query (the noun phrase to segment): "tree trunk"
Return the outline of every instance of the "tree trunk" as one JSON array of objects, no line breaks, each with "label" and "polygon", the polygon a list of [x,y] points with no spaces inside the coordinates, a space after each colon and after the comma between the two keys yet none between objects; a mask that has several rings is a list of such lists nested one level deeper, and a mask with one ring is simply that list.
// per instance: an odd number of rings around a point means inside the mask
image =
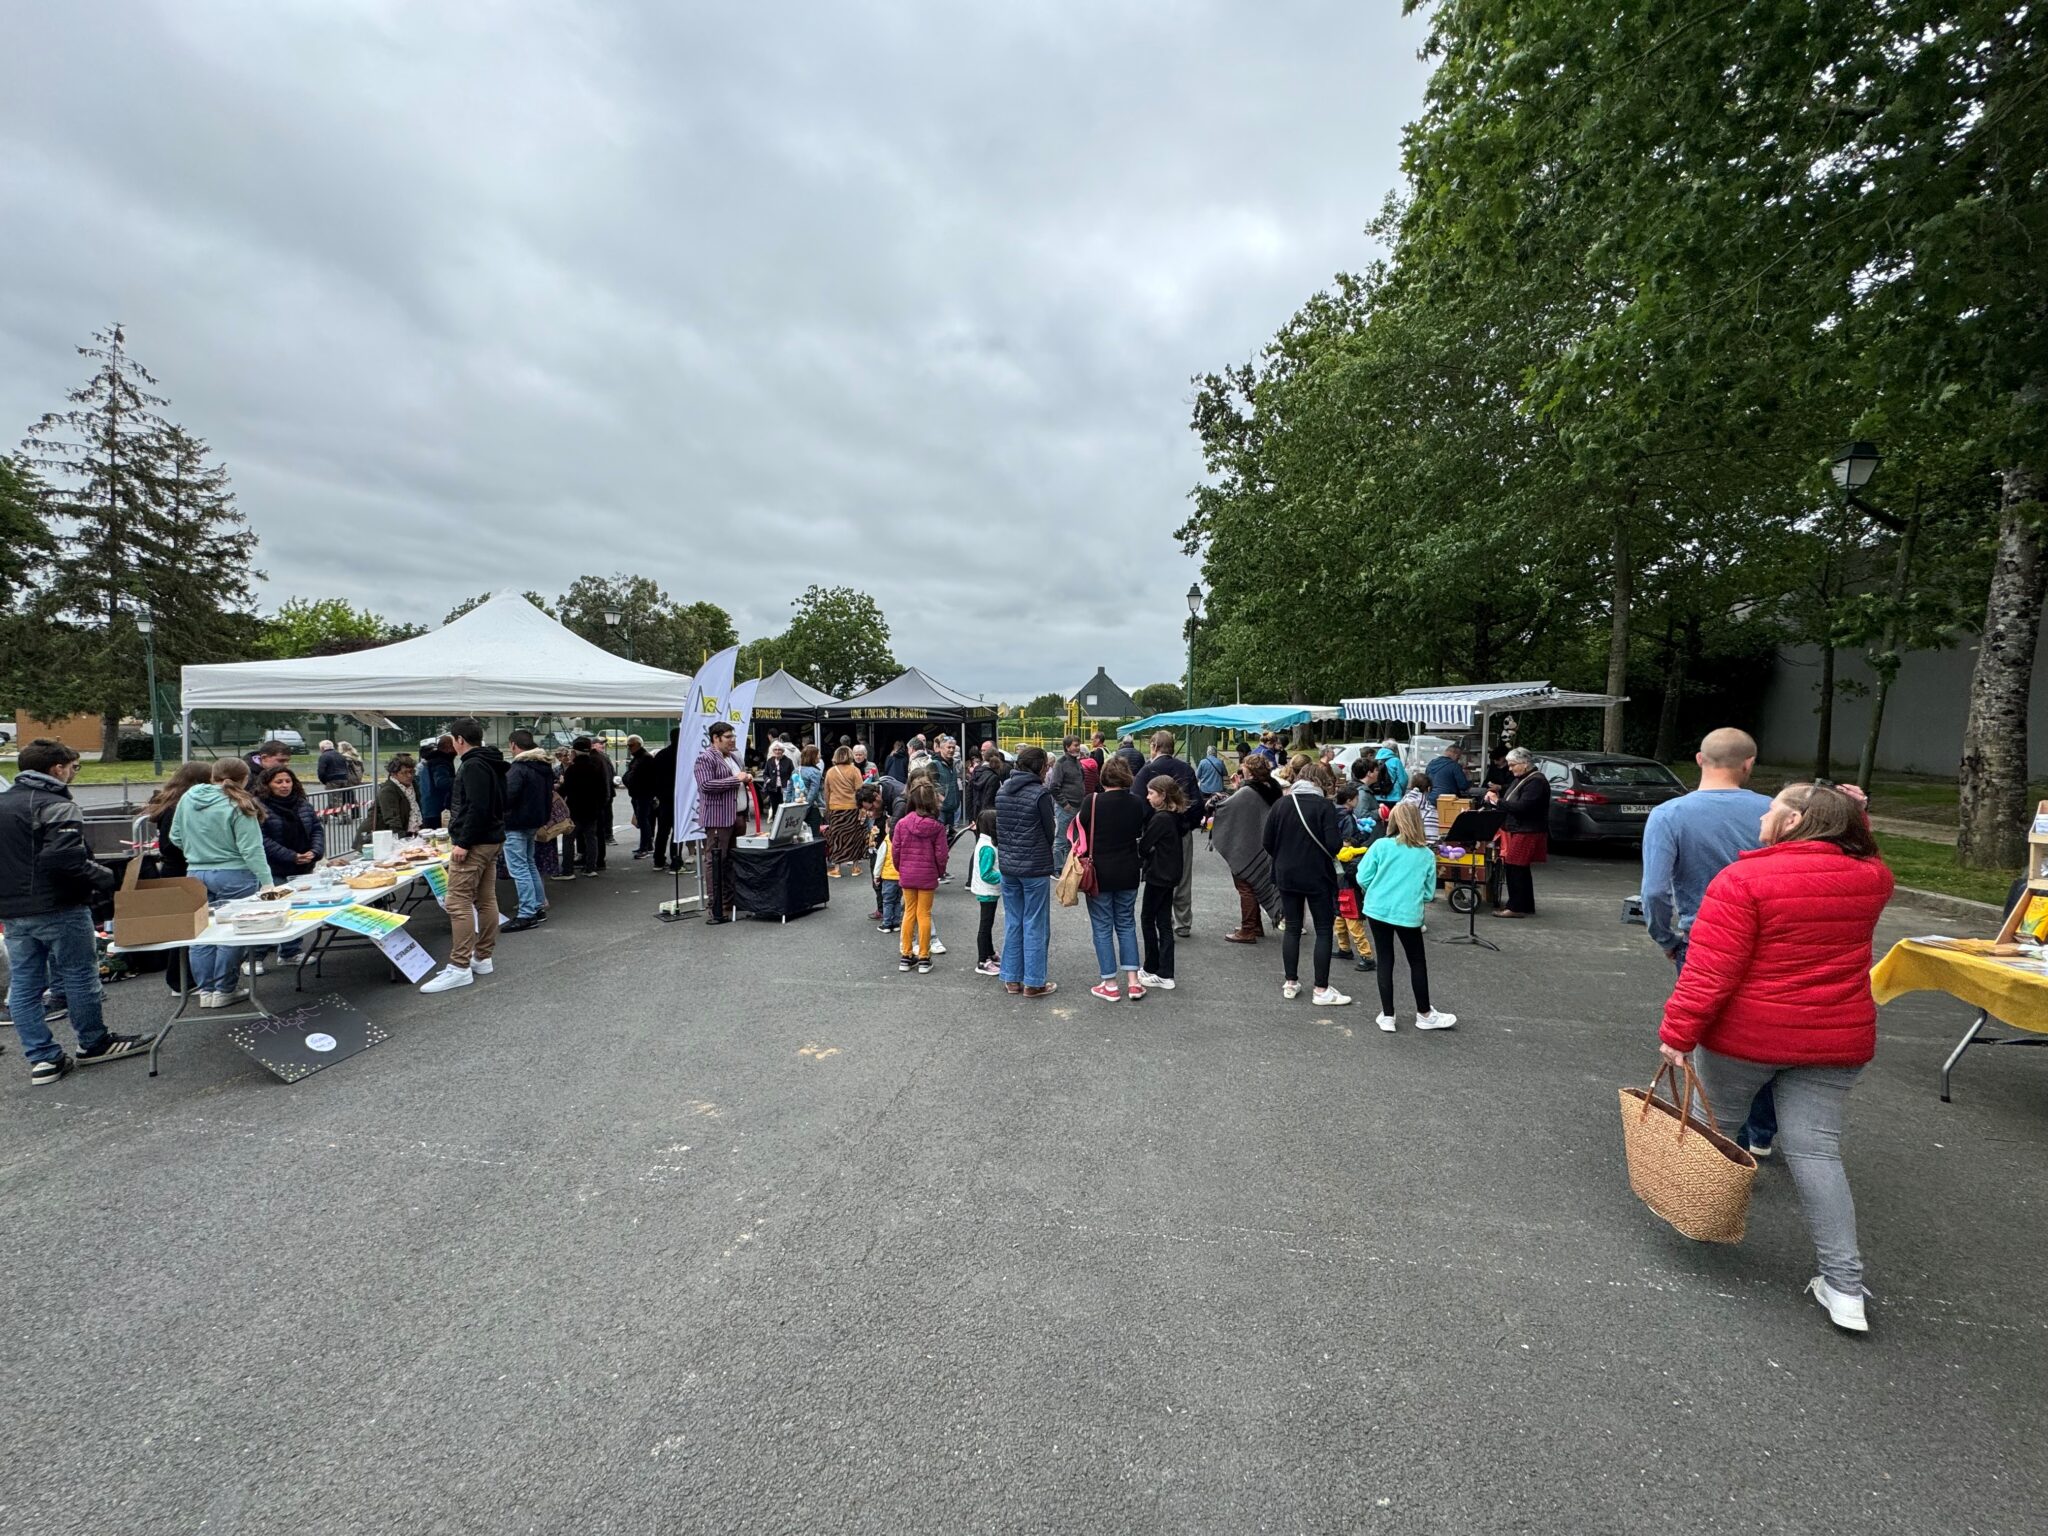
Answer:
[{"label": "tree trunk", "polygon": [[1831,778],[1832,734],[1835,686],[1836,648],[1831,644],[1823,644],[1820,657],[1821,674],[1818,685],[1817,730],[1813,773],[1816,778]]},{"label": "tree trunk", "polygon": [[1958,861],[1968,868],[2004,868],[2021,864],[2026,846],[2029,698],[2048,572],[2043,530],[2031,518],[2043,489],[2041,477],[2030,469],[2008,468],[2004,475],[2002,506],[1984,624],[1972,677],[1959,775]]},{"label": "tree trunk", "polygon": [[1888,694],[1900,668],[1900,609],[1904,601],[1916,548],[1920,517],[1920,494],[1916,487],[1914,504],[1900,536],[1893,574],[1881,655],[1871,659],[1877,682],[1857,776],[1857,784],[1868,795],[1872,784]]},{"label": "tree trunk", "polygon": [[103,714],[102,723],[101,761],[110,763],[118,760],[121,714],[117,709]]},{"label": "tree trunk", "polygon": [[[1606,692],[1618,698],[1626,693],[1630,611],[1632,600],[1633,570],[1626,526],[1617,524],[1613,532],[1611,548],[1614,584]],[[1602,749],[1615,754],[1623,749],[1623,704],[1617,703],[1604,710]]]},{"label": "tree trunk", "polygon": [[1678,642],[1677,627],[1672,610],[1667,606],[1667,619],[1664,646],[1665,669],[1664,688],[1653,754],[1659,762],[1668,762],[1675,756],[1686,668],[1685,654]]}]

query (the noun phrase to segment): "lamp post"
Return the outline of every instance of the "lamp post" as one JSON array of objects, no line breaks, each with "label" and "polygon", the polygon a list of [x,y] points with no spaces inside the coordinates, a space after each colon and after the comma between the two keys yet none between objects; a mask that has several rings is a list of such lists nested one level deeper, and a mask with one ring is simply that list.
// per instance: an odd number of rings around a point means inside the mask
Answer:
[{"label": "lamp post", "polygon": [[1186,595],[1190,616],[1188,623],[1188,660],[1186,686],[1187,707],[1192,710],[1195,706],[1194,648],[1196,628],[1200,619],[1203,600],[1203,595],[1198,583],[1192,583]]},{"label": "lamp post", "polygon": [[136,628],[144,640],[148,697],[148,717],[152,748],[153,771],[160,779],[163,767],[158,718],[153,643],[154,620],[151,610],[145,606],[139,612],[136,619]]},{"label": "lamp post", "polygon": [[[608,628],[615,630],[620,628],[624,616],[619,609],[607,609],[603,616]],[[635,661],[632,633],[628,628],[624,634],[627,659]]]},{"label": "lamp post", "polygon": [[1837,451],[1831,463],[1831,474],[1835,484],[1843,492],[1845,505],[1859,504],[1858,494],[1868,482],[1882,462],[1882,456],[1875,445],[1865,440],[1846,444]]}]

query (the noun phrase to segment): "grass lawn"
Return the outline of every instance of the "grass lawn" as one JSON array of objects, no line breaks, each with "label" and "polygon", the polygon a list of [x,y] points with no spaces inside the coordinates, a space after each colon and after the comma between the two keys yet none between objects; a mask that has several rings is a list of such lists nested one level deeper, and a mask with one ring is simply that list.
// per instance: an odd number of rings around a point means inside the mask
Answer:
[{"label": "grass lawn", "polygon": [[[154,784],[158,782],[150,761],[105,763],[94,761],[82,761],[75,782],[83,784],[115,784],[125,780],[132,784]],[[0,758],[0,772],[12,777],[19,769],[12,754]],[[166,759],[166,774],[175,769],[178,760],[173,756]]]},{"label": "grass lawn", "polygon": [[1887,833],[1878,834],[1881,854],[1901,886],[1948,894],[2002,906],[2017,870],[1981,870],[1960,868],[1955,862],[1955,849],[1948,844]]}]

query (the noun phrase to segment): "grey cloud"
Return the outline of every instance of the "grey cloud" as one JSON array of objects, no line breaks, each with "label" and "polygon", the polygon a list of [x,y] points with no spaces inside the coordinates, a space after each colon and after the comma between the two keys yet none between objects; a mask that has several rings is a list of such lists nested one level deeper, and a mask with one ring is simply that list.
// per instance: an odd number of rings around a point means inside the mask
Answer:
[{"label": "grey cloud", "polygon": [[74,344],[118,316],[186,422],[226,458],[261,540],[269,597],[336,594],[417,621],[486,586],[559,590],[579,571],[645,571],[680,597],[721,600],[748,636],[779,628],[808,581],[845,581],[873,590],[892,621],[898,653],[959,687],[1011,695],[1076,685],[1101,661],[1128,685],[1178,676],[1188,563],[1171,540],[1201,466],[1186,424],[1189,374],[1251,353],[1312,288],[1372,255],[1360,230],[1398,175],[1398,129],[1420,102],[1419,26],[1382,7],[808,5],[775,9],[531,3],[497,7],[169,0],[53,10],[0,70],[0,201],[17,215],[0,259],[0,414],[25,426],[78,378]]}]

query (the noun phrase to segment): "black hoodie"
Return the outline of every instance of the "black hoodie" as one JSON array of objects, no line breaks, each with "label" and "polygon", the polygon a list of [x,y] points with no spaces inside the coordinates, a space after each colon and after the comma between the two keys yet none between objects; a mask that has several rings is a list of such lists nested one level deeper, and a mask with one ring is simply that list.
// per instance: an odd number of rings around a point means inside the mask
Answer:
[{"label": "black hoodie", "polygon": [[485,744],[472,748],[460,757],[455,770],[449,831],[453,845],[462,848],[503,843],[505,832],[506,779],[509,767],[498,748]]}]

